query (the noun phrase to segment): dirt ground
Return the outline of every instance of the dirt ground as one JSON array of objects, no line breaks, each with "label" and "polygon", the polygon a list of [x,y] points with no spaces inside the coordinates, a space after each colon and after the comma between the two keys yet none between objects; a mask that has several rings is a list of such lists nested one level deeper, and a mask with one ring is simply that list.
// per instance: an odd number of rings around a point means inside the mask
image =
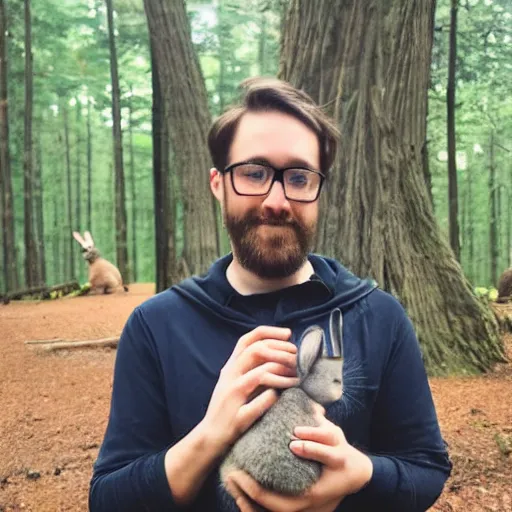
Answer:
[{"label": "dirt ground", "polygon": [[[37,346],[24,344],[25,340],[59,338],[85,340],[118,335],[133,308],[153,293],[153,285],[131,285],[129,293],[38,302],[13,302],[6,306],[0,305],[0,512],[29,511],[37,512],[86,511],[89,480],[108,417],[113,365],[116,351],[112,349],[77,349],[48,353]],[[512,365],[501,365],[493,374],[475,378],[430,379],[444,437],[449,444],[454,470],[441,498],[431,510],[444,512],[453,511],[512,511]],[[505,337],[508,353],[512,358],[512,334]]]}]

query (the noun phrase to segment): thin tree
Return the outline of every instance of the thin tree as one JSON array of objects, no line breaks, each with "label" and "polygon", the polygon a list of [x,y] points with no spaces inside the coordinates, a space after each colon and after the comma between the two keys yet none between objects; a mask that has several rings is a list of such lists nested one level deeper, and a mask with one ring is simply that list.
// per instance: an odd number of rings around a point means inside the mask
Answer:
[{"label": "thin tree", "polygon": [[91,119],[92,115],[91,108],[91,98],[88,96],[87,105],[87,172],[86,209],[86,224],[87,230],[91,231],[93,230],[92,221],[92,151],[92,129],[91,125],[92,123]]},{"label": "thin tree", "polygon": [[38,274],[37,255],[37,248],[34,225],[33,196],[33,183],[34,179],[33,158],[33,137],[32,133],[33,111],[33,72],[31,30],[31,7],[30,0],[24,0],[25,26],[25,101],[24,124],[24,234],[25,256],[25,279],[27,287],[36,286],[40,284],[40,278]]},{"label": "thin tree", "polygon": [[153,99],[152,112],[153,164],[154,205],[155,211],[155,243],[156,265],[156,291],[160,292],[168,288],[172,283],[170,278],[176,264],[175,257],[168,249],[168,240],[174,235],[173,226],[169,221],[169,214],[172,206],[169,200],[169,152],[168,133],[166,128],[165,109],[158,76],[158,64],[155,58],[155,53],[151,44],[152,76]]},{"label": "thin tree", "polygon": [[132,253],[131,257],[132,265],[132,281],[137,282],[137,212],[136,189],[135,163],[134,152],[133,129],[133,89],[130,85],[129,106],[129,118],[128,122],[129,138],[129,157],[130,179],[131,208],[132,218]]},{"label": "thin tree", "polygon": [[496,185],[496,173],[495,150],[495,133],[493,129],[490,136],[489,167],[488,189],[489,191],[489,245],[490,267],[490,280],[492,286],[497,286],[498,274],[498,260],[499,256],[498,241],[498,225],[497,202],[498,189]]},{"label": "thin tree", "polygon": [[218,228],[216,221],[216,205],[209,189],[208,170],[212,165],[207,147],[207,133],[210,123],[206,90],[198,59],[193,47],[190,28],[183,0],[168,2],[164,0],[145,0],[144,4],[152,43],[158,68],[158,76],[164,100],[170,144],[173,154],[173,163],[179,176],[182,190],[184,246],[182,257],[184,268],[194,274],[203,272],[219,254]]},{"label": "thin tree", "polygon": [[8,100],[7,75],[7,44],[6,40],[7,22],[4,1],[0,0],[0,183],[2,211],[3,256],[4,284],[7,292],[16,290],[19,285],[18,280],[16,254],[12,180],[10,162],[9,139]]},{"label": "thin tree", "polygon": [[113,11],[113,4],[112,0],[106,0],[108,24],[110,55],[110,64],[112,87],[112,106],[113,128],[114,161],[115,173],[115,215],[116,237],[116,255],[117,265],[125,283],[129,282],[128,267],[127,230],[125,195],[125,190],[122,137],[121,122],[120,87],[119,82]]},{"label": "thin tree", "polygon": [[68,279],[75,279],[75,243],[71,234],[75,227],[73,212],[72,173],[71,164],[69,128],[68,109],[65,100],[62,100],[62,107],[63,122],[65,153],[66,195],[67,203],[67,224],[66,237],[67,243],[65,243],[64,259],[66,271],[65,274]]},{"label": "thin tree", "polygon": [[449,60],[447,91],[447,128],[448,150],[448,190],[449,212],[449,232],[450,244],[456,258],[460,261],[460,247],[459,234],[458,211],[458,193],[457,178],[456,155],[455,111],[456,79],[457,39],[457,24],[458,0],[451,0],[451,8]]},{"label": "thin tree", "polygon": [[491,311],[476,298],[449,246],[437,226],[423,176],[421,151],[425,141],[427,102],[435,5],[435,0],[390,0],[386,2],[360,2],[353,0],[330,0],[318,3],[292,0],[289,7],[283,40],[280,76],[306,91],[338,120],[343,135],[340,150],[322,201],[317,251],[340,259],[357,275],[374,277],[380,286],[394,294],[405,306],[417,330],[427,368],[433,373],[456,371],[483,371],[505,358],[495,319]]},{"label": "thin tree", "polygon": [[44,201],[43,172],[42,130],[40,128],[35,147],[36,157],[34,179],[34,193],[35,221],[37,245],[38,273],[40,277],[41,283],[46,283],[46,271],[45,248],[44,225],[44,211],[43,207]]}]

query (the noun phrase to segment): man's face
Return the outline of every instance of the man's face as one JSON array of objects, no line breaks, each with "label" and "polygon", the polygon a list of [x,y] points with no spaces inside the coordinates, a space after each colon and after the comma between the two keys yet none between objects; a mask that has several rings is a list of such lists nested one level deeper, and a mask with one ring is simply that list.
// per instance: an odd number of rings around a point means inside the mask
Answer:
[{"label": "man's face", "polygon": [[[318,201],[311,203],[300,203],[286,199],[282,184],[276,180],[267,196],[240,196],[233,190],[230,173],[221,176],[215,169],[211,171],[212,191],[223,206],[224,221],[230,237],[234,254],[242,266],[262,278],[283,278],[291,275],[298,270],[305,261],[313,243],[318,216]],[[319,144],[316,134],[300,121],[293,117],[283,113],[272,111],[245,114],[240,121],[228,157],[228,165],[249,160],[263,161],[277,168],[295,166],[305,166],[313,170],[319,170],[320,165]]]}]

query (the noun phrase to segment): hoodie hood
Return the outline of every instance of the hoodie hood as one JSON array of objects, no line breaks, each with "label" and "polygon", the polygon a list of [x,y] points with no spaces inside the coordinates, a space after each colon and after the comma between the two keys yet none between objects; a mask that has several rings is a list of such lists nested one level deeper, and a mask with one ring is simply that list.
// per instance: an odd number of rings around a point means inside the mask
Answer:
[{"label": "hoodie hood", "polygon": [[[277,304],[275,314],[275,324],[279,326],[289,326],[299,321],[314,322],[328,311],[338,308],[343,312],[377,288],[377,283],[370,279],[360,279],[335,260],[311,253],[308,258],[315,272],[307,282],[280,290],[282,297]],[[239,311],[230,306],[233,300],[242,297],[230,284],[226,277],[226,270],[233,258],[231,253],[214,262],[206,274],[189,278],[174,286],[173,290],[185,298],[208,310],[224,320],[250,327],[255,327],[260,323],[249,314]],[[260,297],[277,293],[275,292],[258,295]],[[300,286],[301,294],[296,292]]]}]

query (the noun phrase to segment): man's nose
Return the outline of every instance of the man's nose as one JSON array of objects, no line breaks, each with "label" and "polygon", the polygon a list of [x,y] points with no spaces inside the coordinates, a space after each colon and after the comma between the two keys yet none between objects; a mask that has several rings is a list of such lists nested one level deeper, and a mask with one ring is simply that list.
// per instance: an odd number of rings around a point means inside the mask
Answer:
[{"label": "man's nose", "polygon": [[284,210],[290,211],[290,204],[288,200],[285,196],[284,189],[282,183],[277,181],[273,183],[273,184],[269,193],[263,202],[263,207],[266,209],[272,210],[273,213],[279,213]]}]

